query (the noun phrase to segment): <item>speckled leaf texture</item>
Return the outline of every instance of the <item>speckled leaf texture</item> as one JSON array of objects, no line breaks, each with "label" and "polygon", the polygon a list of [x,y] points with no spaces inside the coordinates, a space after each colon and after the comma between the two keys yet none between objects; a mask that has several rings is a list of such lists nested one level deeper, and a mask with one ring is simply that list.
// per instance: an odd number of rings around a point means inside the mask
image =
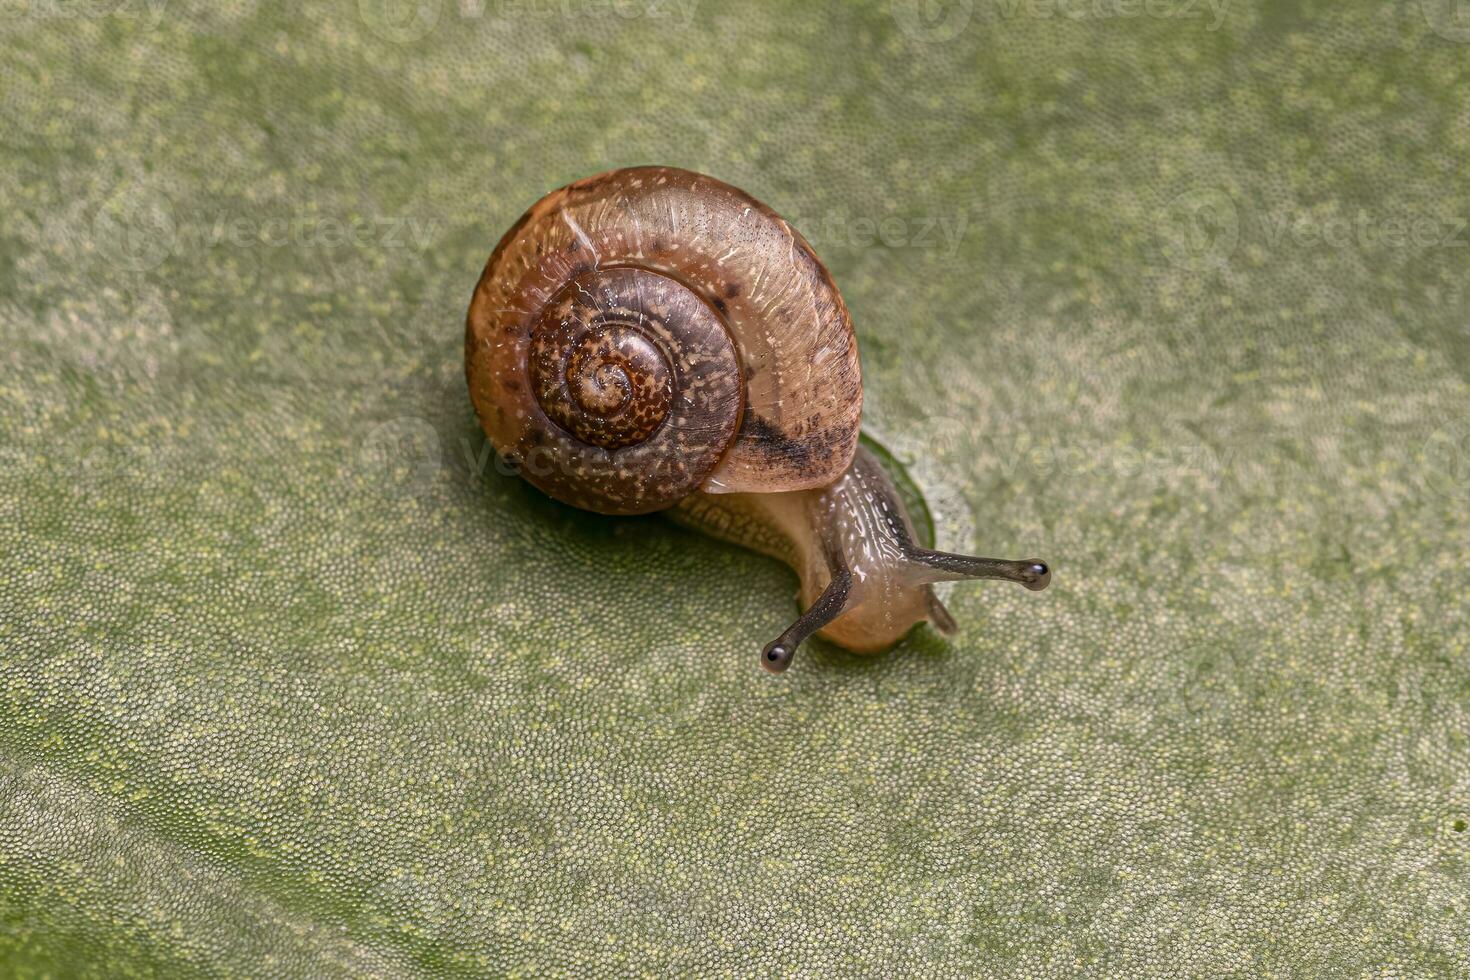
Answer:
[{"label": "speckled leaf texture", "polygon": [[[678,0],[350,0],[344,4],[164,0],[0,0],[0,972],[20,976],[1098,976],[1450,977],[1470,974],[1470,178],[1470,4],[1175,0],[898,0],[870,3]],[[862,659],[814,642],[780,678],[759,671],[756,652],[794,617],[795,576],[777,563],[653,518],[607,519],[554,504],[496,465],[472,414],[462,373],[464,308],[491,248],[523,210],[550,189],[594,172],[648,162],[698,169],[746,189],[790,218],[830,266],[858,326],[865,379],[865,426],[926,494],[940,546],[1054,563],[1047,593],[990,582],[945,593],[963,630],[951,643],[924,627],[888,655]]]}]

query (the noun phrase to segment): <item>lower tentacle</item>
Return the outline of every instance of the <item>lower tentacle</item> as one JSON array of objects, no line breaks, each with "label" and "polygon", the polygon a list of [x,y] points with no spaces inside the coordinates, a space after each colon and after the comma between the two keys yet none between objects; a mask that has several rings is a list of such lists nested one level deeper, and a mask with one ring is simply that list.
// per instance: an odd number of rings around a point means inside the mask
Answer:
[{"label": "lower tentacle", "polygon": [[804,613],[774,641],[766,646],[762,652],[761,664],[769,672],[778,673],[788,669],[797,648],[804,640],[824,627],[843,612],[851,591],[852,581],[851,573],[844,565],[834,569],[831,582],[809,609]]}]

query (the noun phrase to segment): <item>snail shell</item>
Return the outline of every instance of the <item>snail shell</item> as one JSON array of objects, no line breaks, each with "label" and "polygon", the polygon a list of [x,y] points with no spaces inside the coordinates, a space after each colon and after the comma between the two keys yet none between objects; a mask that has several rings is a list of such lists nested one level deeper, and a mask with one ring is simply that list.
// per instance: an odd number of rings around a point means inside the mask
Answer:
[{"label": "snail shell", "polygon": [[473,404],[496,451],[542,491],[568,504],[609,514],[638,514],[667,509],[676,521],[785,560],[801,577],[802,616],[762,650],[762,666],[784,671],[799,643],[815,632],[861,653],[885,649],[926,619],[947,634],[955,624],[932,590],[932,583],[954,579],[1005,579],[1038,591],[1051,577],[1045,562],[975,558],[920,548],[898,493],[874,456],[858,446],[862,393],[857,347],[848,312],[829,274],[800,234],[761,202],[712,178],[676,169],[643,167],[604,173],[553,192],[532,207],[498,243],[476,287],[466,323],[466,372]]},{"label": "snail shell", "polygon": [[710,177],[670,168],[642,167],[601,174],[556,191],[533,206],[497,245],[475,290],[466,331],[466,366],[472,401],[495,448],[545,493],[572,505],[609,514],[639,514],[668,508],[694,491],[759,493],[808,489],[828,485],[848,468],[858,444],[862,396],[857,346],[848,312],[828,272],[801,235],[774,212],[745,193]]}]

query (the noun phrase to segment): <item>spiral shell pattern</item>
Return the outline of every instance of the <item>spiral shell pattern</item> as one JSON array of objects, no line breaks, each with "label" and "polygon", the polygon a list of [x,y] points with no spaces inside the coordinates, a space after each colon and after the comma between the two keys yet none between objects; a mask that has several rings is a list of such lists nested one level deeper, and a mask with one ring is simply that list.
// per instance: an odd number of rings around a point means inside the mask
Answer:
[{"label": "spiral shell pattern", "polygon": [[771,210],[737,189],[706,176],[669,168],[648,167],[614,171],[576,182],[541,199],[502,239],[486,266],[471,303],[466,328],[466,370],[472,401],[490,441],[530,482],[562,501],[603,513],[632,514],[664,509],[693,492],[765,492],[809,489],[826,485],[845,472],[857,447],[862,395],[856,343],[845,306],[830,277],[805,240]]},{"label": "spiral shell pattern", "polygon": [[679,282],[643,269],[613,268],[588,272],[570,281],[547,305],[531,331],[528,364],[529,382],[547,423],[533,429],[532,446],[516,461],[526,476],[551,495],[580,507],[611,513],[636,513],[666,508],[698,487],[735,437],[742,411],[737,353],[715,312]]}]

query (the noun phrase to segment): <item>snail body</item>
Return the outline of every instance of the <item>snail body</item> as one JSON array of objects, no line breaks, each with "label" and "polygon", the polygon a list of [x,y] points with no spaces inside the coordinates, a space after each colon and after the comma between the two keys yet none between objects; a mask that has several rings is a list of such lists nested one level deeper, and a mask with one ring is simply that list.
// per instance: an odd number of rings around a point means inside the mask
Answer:
[{"label": "snail body", "polygon": [[770,208],[714,178],[670,168],[642,167],[613,171],[572,183],[537,202],[501,239],[477,285],[466,321],[466,371],[472,402],[494,449],[536,487],[565,503],[606,514],[639,514],[666,510],[676,521],[787,561],[800,575],[803,616],[761,653],[764,667],[784,670],[799,643],[813,632],[860,653],[885,649],[926,619],[947,633],[955,627],[930,585],[948,578],[1004,578],[1042,589],[1050,577],[1045,564],[970,558],[922,549],[892,484],[875,458],[859,446],[862,388],[856,340],[846,306],[826,269],[804,239]]}]

